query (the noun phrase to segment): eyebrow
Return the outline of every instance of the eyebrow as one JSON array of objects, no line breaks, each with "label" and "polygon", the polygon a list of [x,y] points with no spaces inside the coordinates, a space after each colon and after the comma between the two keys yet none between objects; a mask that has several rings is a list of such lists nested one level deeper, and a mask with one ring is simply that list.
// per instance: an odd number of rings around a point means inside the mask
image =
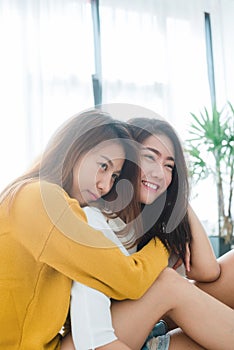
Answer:
[{"label": "eyebrow", "polygon": [[[107,157],[103,155],[100,155],[102,158],[106,160],[109,165],[113,168],[113,166],[114,166],[112,161],[110,161],[112,160]],[[117,170],[114,172],[120,174],[121,172],[121,170]]]},{"label": "eyebrow", "polygon": [[[143,150],[148,150],[156,154],[156,155],[160,155],[160,156],[162,155],[157,149],[149,147],[142,147]],[[174,163],[175,161],[174,157],[170,156],[169,156],[165,159],[173,161]]]}]

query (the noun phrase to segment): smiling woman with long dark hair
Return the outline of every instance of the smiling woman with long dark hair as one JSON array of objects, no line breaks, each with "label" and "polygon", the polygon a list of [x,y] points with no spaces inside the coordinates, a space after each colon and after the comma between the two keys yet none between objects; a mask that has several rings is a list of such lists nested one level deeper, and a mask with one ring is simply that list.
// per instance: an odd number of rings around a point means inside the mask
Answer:
[{"label": "smiling woman with long dark hair", "polygon": [[[230,308],[204,293],[175,271],[178,266],[178,262],[184,261],[187,276],[192,279],[196,279],[205,282],[215,281],[220,276],[220,267],[216,260],[207,236],[200,222],[191,208],[188,204],[188,192],[187,170],[180,141],[172,127],[166,122],[161,120],[144,118],[136,118],[129,121],[131,134],[138,145],[141,170],[139,176],[138,201],[141,205],[144,230],[141,237],[136,237],[131,232],[123,238],[116,229],[124,224],[119,218],[112,223],[105,214],[92,208],[85,208],[88,221],[94,227],[103,227],[103,232],[115,242],[117,241],[121,250],[127,254],[142,248],[150,239],[154,238],[157,247],[159,241],[163,241],[169,252],[176,257],[177,261],[165,269],[161,268],[161,273],[154,283],[140,299],[136,301],[127,300],[119,302],[109,298],[105,295],[77,282],[73,282],[71,305],[71,312],[72,334],[76,349],[125,350],[185,350],[189,349],[198,350],[204,349],[221,350],[232,349],[234,338],[233,324],[234,320],[234,311]],[[182,329],[174,333],[159,334],[157,321],[166,316]],[[67,336],[62,345],[62,350],[74,350],[71,337]],[[129,250],[125,238],[130,238],[133,242]],[[207,326],[201,329],[201,321]],[[108,225],[112,227],[114,232],[108,229]],[[222,322],[217,323],[217,315]]]}]

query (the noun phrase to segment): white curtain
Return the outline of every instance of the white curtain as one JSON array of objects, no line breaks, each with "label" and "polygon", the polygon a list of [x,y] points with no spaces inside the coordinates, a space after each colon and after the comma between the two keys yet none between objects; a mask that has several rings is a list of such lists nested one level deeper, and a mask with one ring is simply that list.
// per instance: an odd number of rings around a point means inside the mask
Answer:
[{"label": "white curtain", "polygon": [[90,3],[84,0],[75,1],[69,0],[0,0],[0,45],[1,49],[0,62],[0,113],[1,117],[0,140],[0,153],[1,165],[0,188],[24,171],[41,151],[51,135],[63,121],[82,110],[93,106],[92,76],[94,72],[93,33]]},{"label": "white curtain", "polygon": [[[100,0],[101,37],[102,49],[103,103],[121,102],[139,105],[157,112],[173,124],[183,141],[188,135],[188,126],[191,121],[189,112],[198,113],[206,106],[210,109],[211,103],[208,76],[206,50],[205,21],[205,12],[210,13],[212,34],[215,77],[217,102],[219,106],[223,106],[227,99],[234,101],[234,70],[233,66],[234,54],[234,0],[137,0],[133,1],[117,0]],[[215,186],[211,178],[193,189],[192,199],[198,192],[200,194],[191,202],[210,233],[217,230],[217,200]]]},{"label": "white curtain", "polygon": [[[133,1],[115,0],[100,0],[101,37],[102,49],[103,103],[117,102],[134,103],[154,110],[174,124],[180,134],[185,138],[190,112],[198,112],[205,106],[210,107],[210,97],[207,68],[204,13],[209,12],[211,16],[217,86],[218,102],[224,103],[228,95],[223,88],[228,76],[224,75],[224,62],[223,31],[230,38],[234,31],[234,25],[230,26],[226,25],[222,15],[228,16],[230,25],[234,14],[232,0],[137,0]],[[230,39],[225,45],[230,52]],[[226,54],[226,61],[232,60]]]},{"label": "white curtain", "polygon": [[[210,103],[206,56],[204,12],[210,13],[211,17],[215,76],[217,100],[219,106],[223,106],[227,99],[234,103],[234,64],[234,0],[100,0],[101,42],[103,93],[103,103],[120,102],[135,104],[151,109],[160,114],[172,123],[183,139],[186,135],[190,112],[197,112]],[[0,0],[0,115],[1,119],[0,134],[0,156],[1,162],[0,189],[23,171],[40,152],[52,133],[61,123],[72,115],[93,105],[92,75],[94,71],[93,32],[91,13],[91,5],[89,0]],[[210,181],[205,187],[201,188],[199,197],[209,191],[209,202],[215,205],[214,188]],[[202,216],[208,212],[201,204],[208,204],[205,196],[196,205]],[[213,208],[210,215],[211,220],[216,214]]]}]

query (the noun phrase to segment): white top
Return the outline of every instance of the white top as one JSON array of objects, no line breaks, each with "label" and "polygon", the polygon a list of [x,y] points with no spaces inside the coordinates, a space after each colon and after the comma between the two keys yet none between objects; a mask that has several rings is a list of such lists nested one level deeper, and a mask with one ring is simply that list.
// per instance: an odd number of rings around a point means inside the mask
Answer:
[{"label": "white top", "polygon": [[[76,350],[81,350],[96,349],[96,348],[109,343],[117,339],[113,329],[110,308],[110,299],[102,293],[78,282],[74,281],[71,292],[71,307],[70,305],[72,336]],[[86,207],[84,210],[87,216],[88,224],[96,229],[101,230],[104,234],[107,237],[113,241],[125,255],[130,255],[118,238],[107,223],[103,214],[96,208]]]},{"label": "white top", "polygon": [[[76,350],[92,350],[109,343],[117,339],[113,329],[110,308],[110,299],[102,293],[78,282],[74,281],[71,292],[71,304],[70,308],[72,335]],[[120,224],[124,224],[120,218],[121,223],[115,220],[110,220],[109,225],[106,221],[106,217],[97,208],[87,207],[84,209],[89,225],[103,232],[105,236],[113,241],[125,255],[130,255],[111,228],[112,226],[117,231]],[[173,266],[176,260],[170,257],[169,266]],[[184,275],[184,267],[181,266],[178,272]],[[128,250],[132,253],[136,250],[136,246]],[[131,231],[129,234],[130,238],[133,234]],[[123,238],[125,243],[127,237]]]}]

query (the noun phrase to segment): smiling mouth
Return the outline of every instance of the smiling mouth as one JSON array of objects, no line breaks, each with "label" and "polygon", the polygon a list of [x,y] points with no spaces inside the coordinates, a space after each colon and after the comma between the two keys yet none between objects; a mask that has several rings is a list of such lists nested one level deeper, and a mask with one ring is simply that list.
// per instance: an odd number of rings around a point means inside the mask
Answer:
[{"label": "smiling mouth", "polygon": [[155,191],[159,189],[159,186],[155,184],[142,180],[142,184],[148,188],[155,190]]}]

